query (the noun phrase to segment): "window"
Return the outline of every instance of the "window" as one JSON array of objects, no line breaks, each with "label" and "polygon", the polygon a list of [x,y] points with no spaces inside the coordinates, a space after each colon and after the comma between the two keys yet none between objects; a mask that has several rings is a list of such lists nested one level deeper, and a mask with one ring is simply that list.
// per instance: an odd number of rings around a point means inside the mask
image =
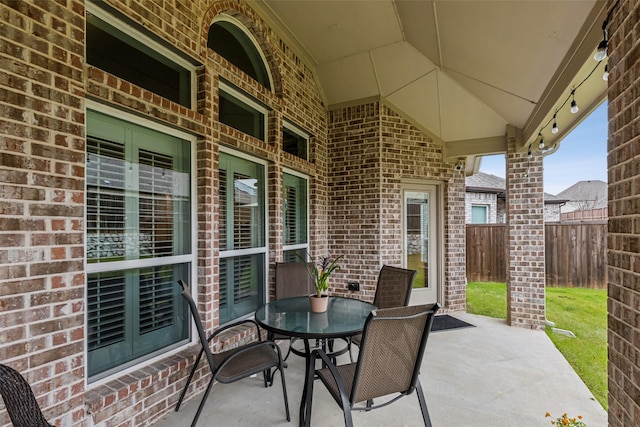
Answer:
[{"label": "window", "polygon": [[220,87],[219,104],[219,121],[225,124],[263,141],[265,140],[265,135],[267,111],[265,108],[228,85],[221,83]]},{"label": "window", "polygon": [[219,230],[220,250],[219,270],[220,296],[219,302],[220,322],[225,323],[253,312],[261,304],[265,301],[265,276],[267,250],[265,233],[265,166],[257,162],[222,152],[220,158],[219,184],[220,212]]},{"label": "window", "polygon": [[101,69],[191,109],[192,101],[192,90],[193,66],[186,61],[135,29],[111,17],[107,13],[96,7],[88,7],[86,26],[86,55],[88,63]]},{"label": "window", "polygon": [[488,216],[487,215],[487,206],[481,205],[473,205],[471,208],[471,224],[486,224]]},{"label": "window", "polygon": [[298,129],[292,125],[285,122],[282,135],[283,145],[282,147],[283,151],[308,161],[308,145],[309,135]]},{"label": "window", "polygon": [[208,36],[207,47],[215,51],[232,64],[270,90],[271,88],[270,78],[265,63],[266,62],[253,39],[248,32],[243,29],[239,22],[235,21],[230,17],[223,17],[211,25],[209,31]]},{"label": "window", "polygon": [[294,262],[299,260],[296,253],[305,260],[307,258],[308,242],[308,229],[307,225],[308,221],[307,215],[308,209],[308,188],[307,179],[290,173],[283,173],[283,229],[284,233],[283,240],[283,257],[285,262]]},{"label": "window", "polygon": [[438,184],[425,183],[418,181],[410,181],[402,183],[403,203],[403,243],[404,247],[403,256],[403,267],[417,271],[411,295],[411,304],[424,304],[436,302],[441,291],[440,286],[441,282],[442,238],[440,229],[441,203],[441,188]]},{"label": "window", "polygon": [[90,110],[87,114],[86,206],[87,284],[87,317],[88,373],[92,382],[126,366],[129,366],[187,340],[189,329],[187,311],[176,282],[181,278],[188,280],[193,259],[191,237],[191,198],[190,145],[189,141]]}]

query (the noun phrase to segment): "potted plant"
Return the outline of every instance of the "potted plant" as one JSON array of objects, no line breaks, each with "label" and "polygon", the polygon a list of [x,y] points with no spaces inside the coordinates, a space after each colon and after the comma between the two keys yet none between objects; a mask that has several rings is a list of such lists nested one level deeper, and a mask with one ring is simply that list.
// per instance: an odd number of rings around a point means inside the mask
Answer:
[{"label": "potted plant", "polygon": [[[310,295],[311,312],[323,312],[327,310],[328,300],[328,296],[325,292],[329,289],[329,278],[334,271],[340,268],[337,263],[342,257],[342,255],[332,260],[329,256],[321,256],[317,262],[311,263],[304,262],[313,281],[315,291],[315,295]],[[303,262],[302,258],[298,256]]]}]

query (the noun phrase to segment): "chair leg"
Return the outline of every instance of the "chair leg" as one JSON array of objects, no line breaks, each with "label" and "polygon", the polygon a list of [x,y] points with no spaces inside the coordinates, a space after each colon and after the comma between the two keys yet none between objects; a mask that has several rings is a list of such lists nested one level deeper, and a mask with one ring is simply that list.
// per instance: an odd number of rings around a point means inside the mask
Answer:
[{"label": "chair leg", "polygon": [[193,365],[186,383],[182,391],[179,399],[176,405],[175,409],[176,413],[179,409],[184,398],[186,394],[191,381],[199,364],[201,358],[205,350],[201,349]]},{"label": "chair leg", "polygon": [[431,421],[429,415],[426,402],[421,385],[419,378],[416,382],[416,394],[417,394],[421,410],[425,426],[426,427],[432,427]]},{"label": "chair leg", "polygon": [[353,424],[351,411],[351,407],[347,405],[346,404],[343,408],[343,412],[345,421],[345,427],[353,427]]},{"label": "chair leg", "polygon": [[268,369],[263,371],[263,377],[264,387],[266,388],[273,384],[273,374],[272,374],[270,369]]},{"label": "chair leg", "polygon": [[196,413],[194,417],[192,422],[191,427],[195,427],[201,413],[204,407],[204,405],[209,395],[211,390],[214,383],[215,377],[212,376],[212,377],[202,398]]},{"label": "chair leg", "polygon": [[[290,413],[289,409],[287,392],[286,387],[285,378],[283,368],[283,364],[281,364],[279,368],[277,368],[280,372],[283,391],[283,395],[284,401],[285,406],[286,418],[289,423],[290,420]],[[272,381],[273,383],[273,379],[272,377]]]}]

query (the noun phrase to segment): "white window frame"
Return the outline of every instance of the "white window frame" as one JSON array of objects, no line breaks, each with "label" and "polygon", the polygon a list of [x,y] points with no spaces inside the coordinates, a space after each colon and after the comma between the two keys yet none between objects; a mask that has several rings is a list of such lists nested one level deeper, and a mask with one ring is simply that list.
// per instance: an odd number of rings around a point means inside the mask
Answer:
[{"label": "white window frame", "polygon": [[[197,234],[196,160],[196,136],[126,112],[89,99],[84,102],[86,110],[92,110],[128,122],[188,141],[191,145],[190,156],[191,179],[190,183],[191,193],[191,254],[160,258],[155,260],[149,260],[145,259],[117,261],[106,263],[88,263],[85,256],[84,263],[84,269],[86,275],[108,271],[150,267],[172,263],[190,263],[190,276],[191,282],[197,278]],[[127,367],[119,371],[90,382],[88,375],[84,375],[85,388],[90,389],[111,381],[114,377],[124,375],[138,370],[143,366],[147,366],[181,351],[187,344],[164,350],[160,349],[138,363]],[[85,360],[88,360],[88,340],[84,339],[84,352]],[[192,293],[195,300],[197,297],[197,286],[192,286]],[[195,342],[197,337],[191,332],[189,341]],[[88,316],[85,316],[85,330],[89,330],[88,325]],[[85,288],[84,302],[88,297],[87,293],[88,289]],[[87,240],[87,231],[85,227],[84,235],[85,243]],[[195,329],[190,315],[191,331]],[[86,204],[85,205],[84,219],[87,217]]]},{"label": "white window frame", "polygon": [[[224,146],[220,146],[219,152],[223,153],[262,165],[264,173],[264,192],[263,197],[265,201],[265,205],[263,208],[265,234],[264,242],[264,246],[259,248],[255,248],[231,250],[222,250],[219,248],[218,253],[219,259],[249,255],[260,254],[264,254],[264,267],[263,276],[265,280],[263,284],[263,293],[265,301],[268,297],[268,291],[269,235],[268,206],[268,162],[265,160]],[[249,313],[245,315],[225,323],[226,324],[253,317],[254,313]]]},{"label": "white window frame", "polygon": [[[433,285],[434,296],[436,301],[442,303],[444,296],[444,291],[443,287],[445,266],[444,209],[444,185],[441,181],[429,180],[405,179],[401,181],[402,187],[401,196],[402,234],[403,238],[402,247],[402,267],[407,268],[406,260],[408,255],[406,238],[407,232],[405,201],[405,195],[406,191],[429,192],[432,196],[429,205],[429,227],[432,232],[429,236],[429,253],[431,258],[429,263],[430,267],[429,280]],[[412,292],[410,305],[430,303],[429,290],[424,288],[415,288]]]},{"label": "white window frame", "polygon": [[307,158],[303,158],[303,160],[308,161],[310,160],[310,141],[311,135],[307,132],[303,130],[298,126],[285,118],[283,121],[283,128],[297,135],[305,140],[306,144]]},{"label": "white window frame", "polygon": [[92,2],[86,2],[86,13],[93,15],[117,29],[139,41],[150,49],[161,55],[190,72],[190,104],[189,108],[193,109],[195,105],[197,93],[197,88],[196,65],[165,46],[159,43],[149,36],[138,30],[134,27],[124,22]]},{"label": "white window frame", "polygon": [[[224,92],[236,99],[260,112],[263,116],[263,120],[264,136],[263,141],[266,142],[269,132],[268,121],[269,109],[262,104],[258,102],[254,99],[244,93],[239,89],[229,84],[222,80],[220,80],[219,85],[219,90]],[[238,131],[242,132],[241,130]]]},{"label": "white window frame", "polygon": [[257,51],[266,70],[267,76],[268,77],[271,89],[273,92],[274,84],[273,77],[267,59],[262,50],[258,41],[242,22],[227,14],[224,13],[219,15],[211,21],[210,26],[218,22],[224,21],[230,23],[236,27],[244,33],[249,39],[253,44]]},{"label": "white window frame", "polygon": [[[486,204],[479,204],[475,203],[471,205],[471,223],[474,224],[489,224],[490,222],[490,205]],[[485,222],[481,223],[475,223],[473,220],[473,212],[474,208],[484,208],[485,214]]]},{"label": "white window frame", "polygon": [[306,243],[302,244],[288,245],[283,245],[283,251],[291,251],[300,249],[304,249],[308,252],[309,248],[310,214],[310,199],[309,195],[310,187],[310,176],[307,175],[288,168],[283,168],[283,174],[286,173],[290,175],[296,176],[300,178],[305,179],[306,183],[306,218],[305,218],[307,227],[306,228]]}]

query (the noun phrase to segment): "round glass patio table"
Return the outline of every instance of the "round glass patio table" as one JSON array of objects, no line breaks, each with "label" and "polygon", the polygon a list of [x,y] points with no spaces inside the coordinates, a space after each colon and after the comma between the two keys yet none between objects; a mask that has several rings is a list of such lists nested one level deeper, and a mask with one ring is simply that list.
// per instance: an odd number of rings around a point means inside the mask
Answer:
[{"label": "round glass patio table", "polygon": [[331,296],[328,305],[327,311],[323,313],[311,313],[309,296],[301,296],[272,301],[258,308],[255,313],[255,318],[258,324],[265,329],[274,333],[300,338],[304,340],[306,362],[305,381],[300,408],[299,426],[309,425],[310,420],[307,411],[306,398],[308,390],[310,373],[315,369],[311,355],[313,348],[310,344],[310,340],[323,340],[339,338],[347,338],[362,332],[366,320],[369,315],[376,307],[369,303],[355,299]]},{"label": "round glass patio table", "polygon": [[366,319],[375,306],[369,303],[355,299],[340,297],[329,297],[327,312],[321,313],[311,313],[309,296],[300,296],[272,301],[260,307],[255,313],[256,321],[264,328],[275,333],[307,339],[322,339],[348,337],[362,332]]}]

